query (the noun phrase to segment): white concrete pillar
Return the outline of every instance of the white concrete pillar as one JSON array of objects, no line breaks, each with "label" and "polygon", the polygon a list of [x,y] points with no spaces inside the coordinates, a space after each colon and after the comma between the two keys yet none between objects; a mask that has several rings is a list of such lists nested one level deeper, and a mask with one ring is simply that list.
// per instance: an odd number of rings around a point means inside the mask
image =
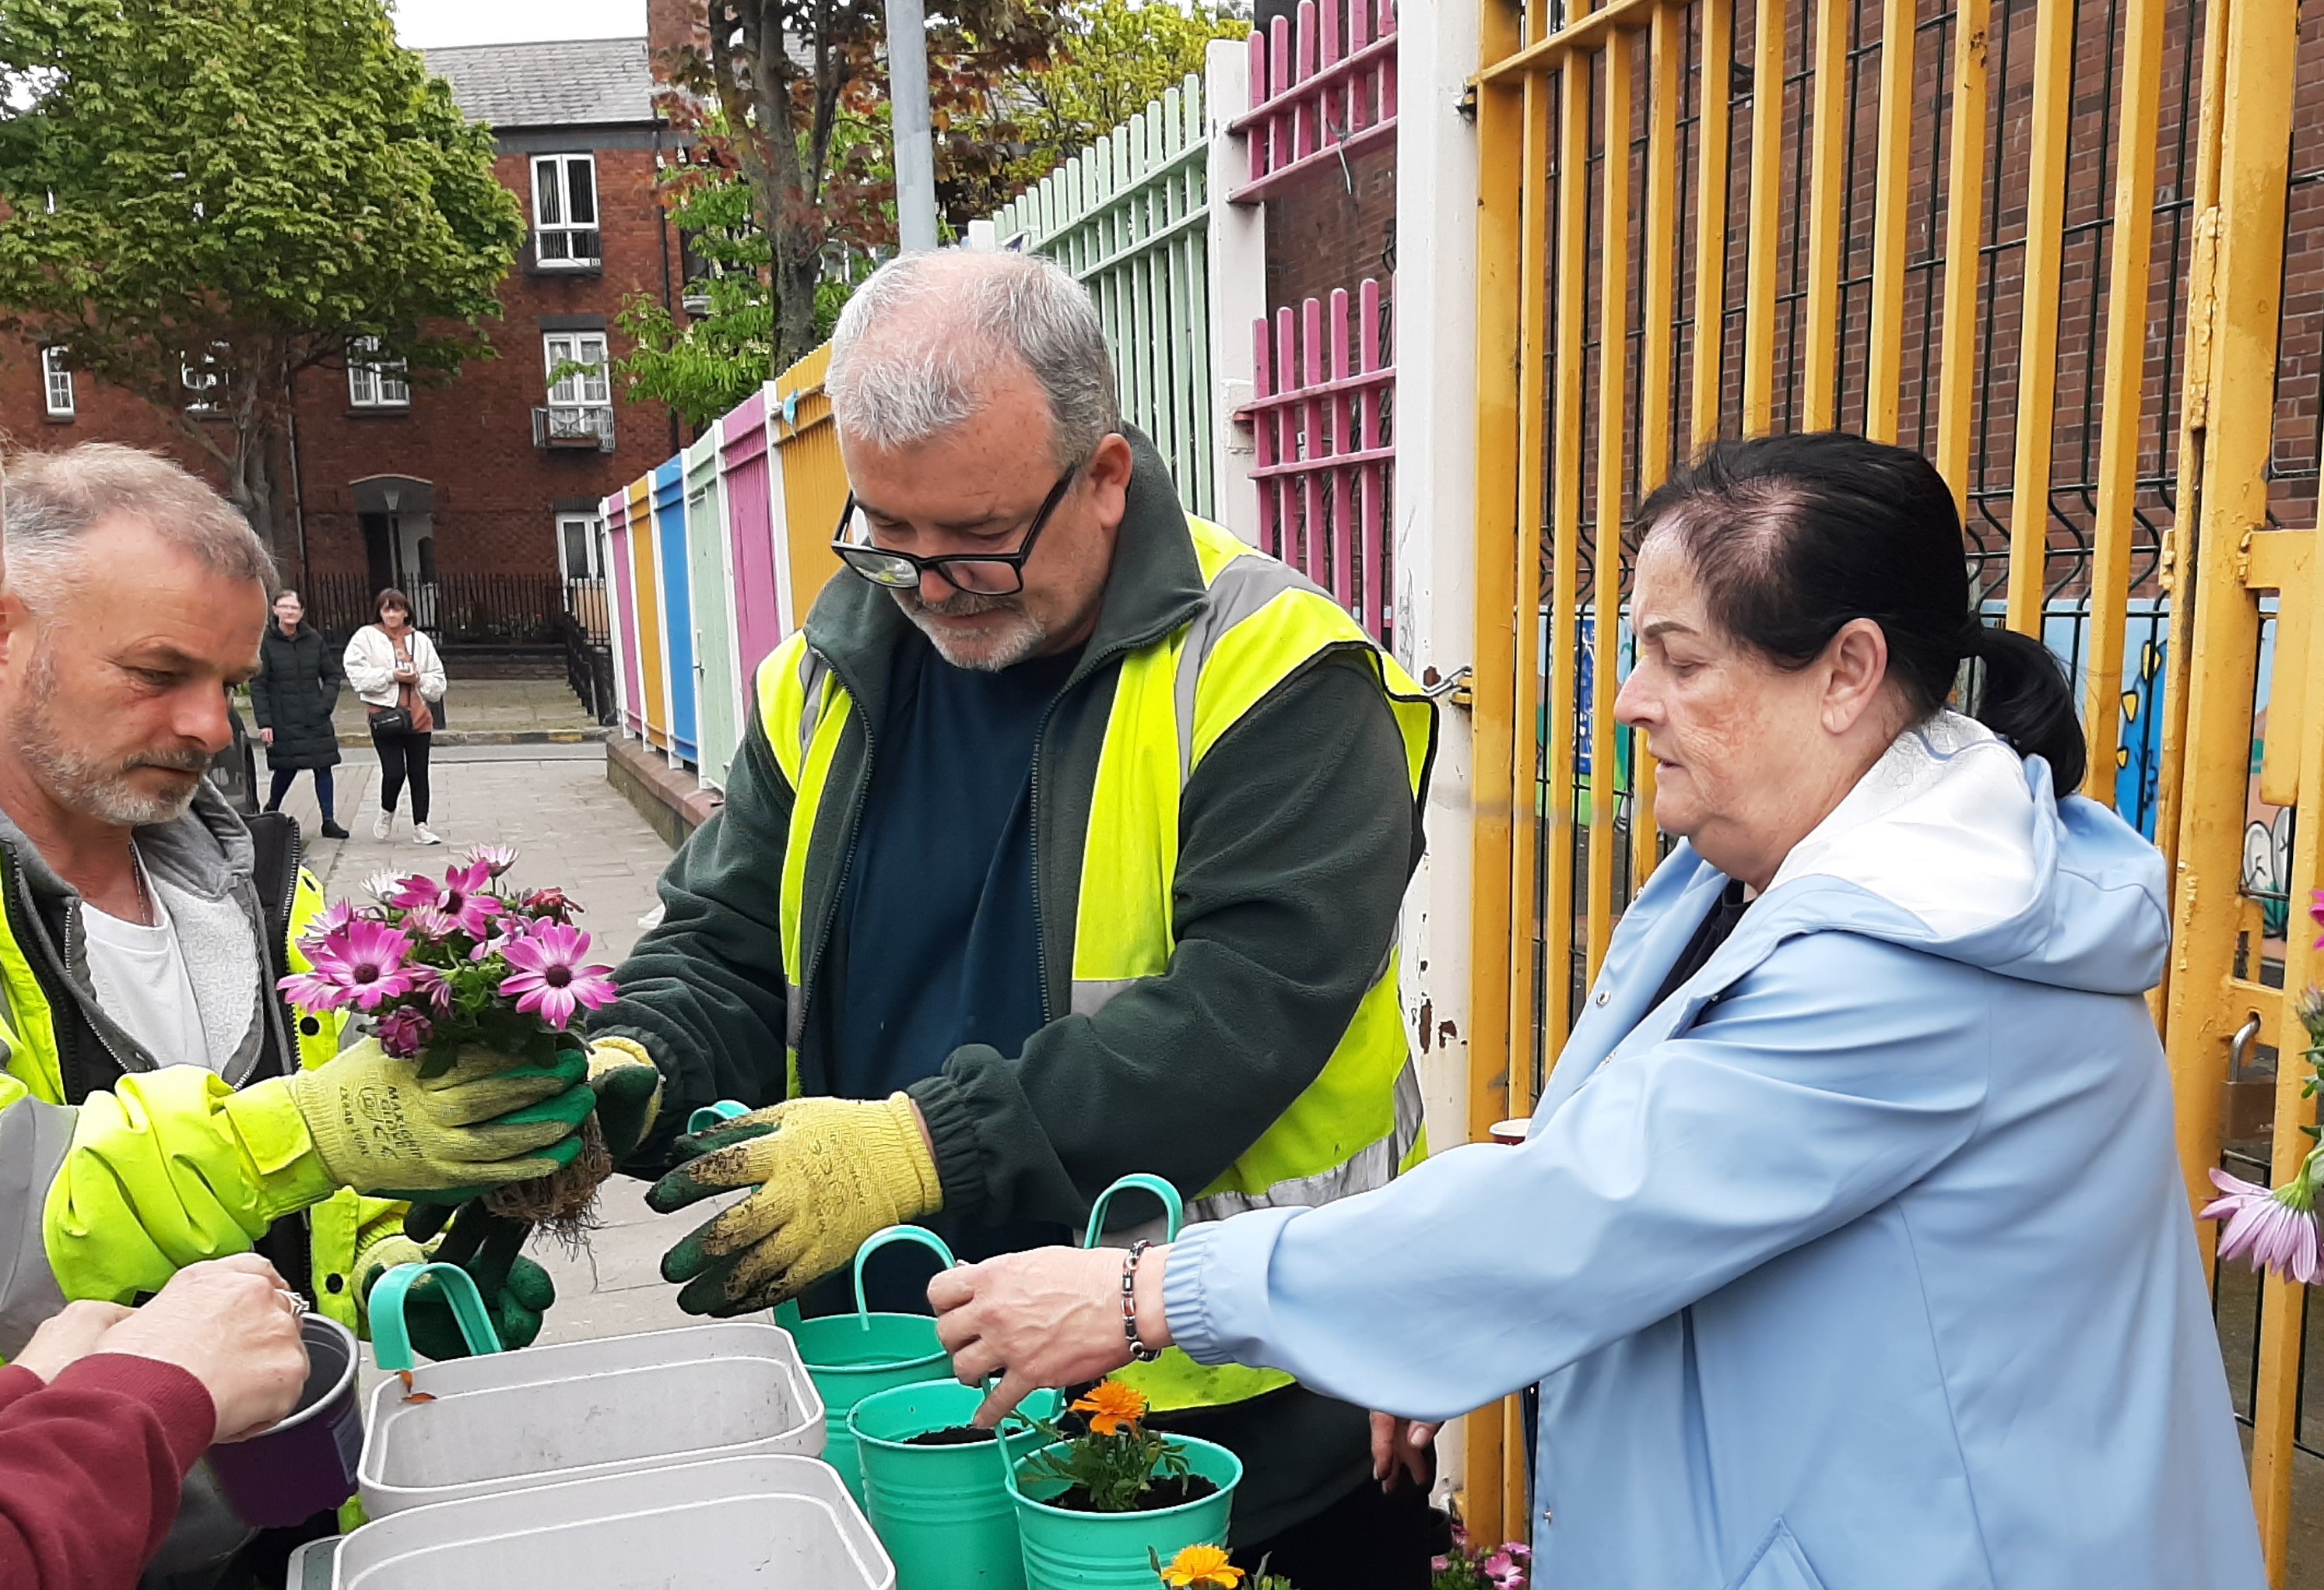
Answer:
[{"label": "white concrete pillar", "polygon": [[[1399,9],[1397,226],[1394,536],[1395,648],[1400,661],[1424,686],[1450,681],[1474,661],[1477,216],[1479,191],[1475,127],[1461,106],[1479,58],[1479,21],[1473,0]],[[1432,1150],[1467,1141],[1471,869],[1471,733],[1467,709],[1441,698],[1439,746],[1426,812],[1427,854],[1406,899],[1401,960],[1403,1003],[1417,1044]],[[1463,1447],[1457,1421],[1439,1437],[1440,1494],[1461,1487]]]},{"label": "white concrete pillar", "polygon": [[[1478,19],[1473,4],[1404,8],[1399,16],[1396,324],[1395,639],[1399,661],[1425,685],[1448,680],[1474,661],[1477,163],[1475,128],[1461,105],[1478,58]],[[1403,955],[1406,1009],[1421,1043],[1432,1145],[1450,1146],[1466,1138],[1471,869],[1471,727],[1466,709],[1441,703],[1440,744],[1427,815],[1428,854],[1407,900]]]},{"label": "white concrete pillar", "polygon": [[1228,125],[1249,108],[1249,52],[1245,42],[1216,40],[1207,48],[1204,95],[1208,145],[1207,279],[1217,521],[1245,541],[1256,544],[1259,526],[1258,497],[1250,476],[1254,452],[1252,427],[1232,417],[1254,394],[1253,326],[1266,315],[1266,257],[1264,206],[1230,206],[1225,196],[1250,176],[1246,139],[1228,133]]}]

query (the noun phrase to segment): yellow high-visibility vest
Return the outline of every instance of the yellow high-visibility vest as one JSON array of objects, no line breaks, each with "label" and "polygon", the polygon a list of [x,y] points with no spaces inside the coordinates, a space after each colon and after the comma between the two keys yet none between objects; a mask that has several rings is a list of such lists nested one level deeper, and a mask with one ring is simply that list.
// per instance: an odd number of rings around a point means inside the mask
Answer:
[{"label": "yellow high-visibility vest", "polygon": [[[1409,781],[1416,802],[1434,746],[1434,708],[1402,668],[1314,583],[1216,525],[1188,516],[1187,524],[1208,596],[1191,620],[1122,658],[1092,793],[1075,911],[1071,1011],[1091,1015],[1135,982],[1166,974],[1175,948],[1172,906],[1183,790],[1205,755],[1227,731],[1286,680],[1326,652],[1360,654],[1374,670],[1406,744]],[[1419,1083],[1399,1005],[1397,952],[1393,943],[1322,1072],[1239,1159],[1188,1205],[1189,1223],[1271,1206],[1314,1206],[1383,1185],[1425,1154]],[[807,864],[833,761],[854,704],[838,678],[798,633],[761,664],[755,688],[770,750],[794,792],[780,888],[779,916],[789,1013],[787,1038],[791,1093],[798,1094]],[[1204,1368],[1174,1350],[1154,1364],[1130,1367],[1113,1377],[1139,1387],[1157,1411],[1232,1403],[1291,1382],[1287,1374],[1237,1366]]]}]

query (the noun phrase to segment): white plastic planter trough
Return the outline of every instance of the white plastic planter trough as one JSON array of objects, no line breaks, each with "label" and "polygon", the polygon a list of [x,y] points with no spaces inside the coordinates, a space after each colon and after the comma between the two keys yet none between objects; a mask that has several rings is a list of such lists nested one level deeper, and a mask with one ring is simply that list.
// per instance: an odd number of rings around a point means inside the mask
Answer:
[{"label": "white plastic planter trough", "polygon": [[[825,1449],[824,1406],[788,1333],[768,1323],[731,1321],[424,1364],[413,1371],[414,1400],[393,1375],[374,1387],[357,1483],[365,1512],[375,1521],[416,1507],[707,1459],[790,1456],[814,1459]],[[616,1584],[586,1576],[566,1583]]]},{"label": "white plastic planter trough", "polygon": [[872,1531],[828,1465],[804,1456],[725,1458],[616,1474],[417,1508],[374,1521],[339,1541],[328,1584],[336,1590],[894,1590],[895,1572]]}]

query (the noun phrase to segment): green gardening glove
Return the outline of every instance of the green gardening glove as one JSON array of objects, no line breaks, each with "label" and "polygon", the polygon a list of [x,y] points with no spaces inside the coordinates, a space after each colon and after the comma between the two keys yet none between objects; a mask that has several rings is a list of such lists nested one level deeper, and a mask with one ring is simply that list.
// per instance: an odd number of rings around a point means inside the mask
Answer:
[{"label": "green gardening glove", "polygon": [[650,1130],[658,1114],[661,1090],[660,1072],[641,1046],[626,1038],[611,1038],[592,1042],[588,1053],[588,1083],[596,1095],[596,1116],[610,1155],[617,1167],[626,1160]]},{"label": "green gardening glove", "polygon": [[462,1201],[500,1185],[552,1174],[577,1157],[584,1144],[577,1130],[597,1102],[586,1081],[587,1061],[578,1050],[562,1050],[552,1065],[522,1064],[477,1046],[463,1047],[454,1066],[436,1077],[421,1078],[414,1063],[388,1056],[375,1040],[365,1039],[319,1067],[285,1078],[325,1170],[337,1183],[373,1196],[446,1203]]},{"label": "green gardening glove", "polygon": [[[510,1265],[497,1288],[491,1288],[492,1276],[476,1276],[479,1266],[473,1258],[462,1266],[479,1280],[489,1317],[503,1349],[514,1350],[530,1345],[538,1337],[545,1311],[555,1302],[555,1290],[549,1273],[535,1262],[519,1255]],[[470,1352],[447,1300],[430,1280],[424,1279],[406,1296],[405,1318],[410,1343],[416,1351],[434,1362],[468,1356]],[[433,1252],[399,1231],[375,1240],[357,1254],[354,1266],[364,1335],[369,1336],[369,1298],[380,1277],[395,1265],[429,1262]]]}]

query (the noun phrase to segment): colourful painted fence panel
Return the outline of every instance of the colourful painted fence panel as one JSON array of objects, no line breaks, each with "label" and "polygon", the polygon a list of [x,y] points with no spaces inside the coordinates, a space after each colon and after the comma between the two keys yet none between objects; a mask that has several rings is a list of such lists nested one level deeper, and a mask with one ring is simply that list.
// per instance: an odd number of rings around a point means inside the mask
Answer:
[{"label": "colourful painted fence panel", "polygon": [[1074,273],[1088,289],[1100,312],[1114,358],[1123,417],[1150,438],[1169,465],[1185,505],[1206,517],[1218,513],[1213,429],[1214,418],[1209,336],[1209,149],[1202,77],[1195,73],[993,217],[996,241],[1001,246],[1043,254]]},{"label": "colourful painted fence panel", "polygon": [[1337,0],[1319,9],[1315,0],[1301,0],[1296,20],[1277,15],[1268,32],[1250,38],[1251,108],[1231,125],[1247,137],[1250,179],[1229,196],[1235,204],[1256,203],[1273,198],[1321,170],[1344,173],[1346,161],[1393,142],[1397,106],[1397,22],[1393,0]]},{"label": "colourful painted fence panel", "polygon": [[1395,384],[1391,291],[1380,282],[1367,279],[1353,296],[1335,290],[1327,305],[1309,298],[1296,315],[1288,306],[1254,326],[1258,395],[1244,411],[1254,426],[1256,450],[1251,474],[1259,495],[1260,546],[1310,576],[1382,641],[1390,639],[1394,592],[1387,545],[1394,447],[1391,404]]},{"label": "colourful painted fence panel", "polygon": [[626,516],[630,530],[637,624],[637,651],[641,666],[634,727],[651,744],[667,751],[670,745],[663,634],[661,583],[651,505],[652,476],[646,476],[632,483],[626,493]]},{"label": "colourful painted fence panel", "polygon": [[791,624],[788,559],[777,556],[771,474],[772,463],[766,421],[767,395],[763,388],[728,414],[721,423],[721,470],[732,572],[735,658],[746,709],[749,702],[748,683],[762,659],[777,647]]},{"label": "colourful painted fence panel", "polygon": [[733,572],[719,479],[720,425],[715,422],[682,454],[686,501],[684,509],[691,587],[696,716],[700,747],[700,772],[703,782],[722,790],[737,744],[738,689],[733,639]]},{"label": "colourful painted fence panel", "polygon": [[680,461],[675,458],[659,466],[652,476],[652,515],[657,558],[661,580],[662,636],[665,652],[669,746],[674,760],[698,765],[699,751],[691,605],[691,588],[683,503],[684,476]]},{"label": "colourful painted fence panel", "polygon": [[779,456],[778,469],[784,515],[783,536],[793,606],[788,619],[791,628],[803,624],[817,593],[841,565],[829,548],[848,489],[824,383],[830,359],[827,345],[808,355],[778,377],[769,394],[769,434]]},{"label": "colourful painted fence panel", "polygon": [[608,527],[609,564],[614,601],[610,627],[616,658],[621,726],[631,734],[643,735],[636,587],[628,495],[624,491],[604,498],[601,508]]}]

